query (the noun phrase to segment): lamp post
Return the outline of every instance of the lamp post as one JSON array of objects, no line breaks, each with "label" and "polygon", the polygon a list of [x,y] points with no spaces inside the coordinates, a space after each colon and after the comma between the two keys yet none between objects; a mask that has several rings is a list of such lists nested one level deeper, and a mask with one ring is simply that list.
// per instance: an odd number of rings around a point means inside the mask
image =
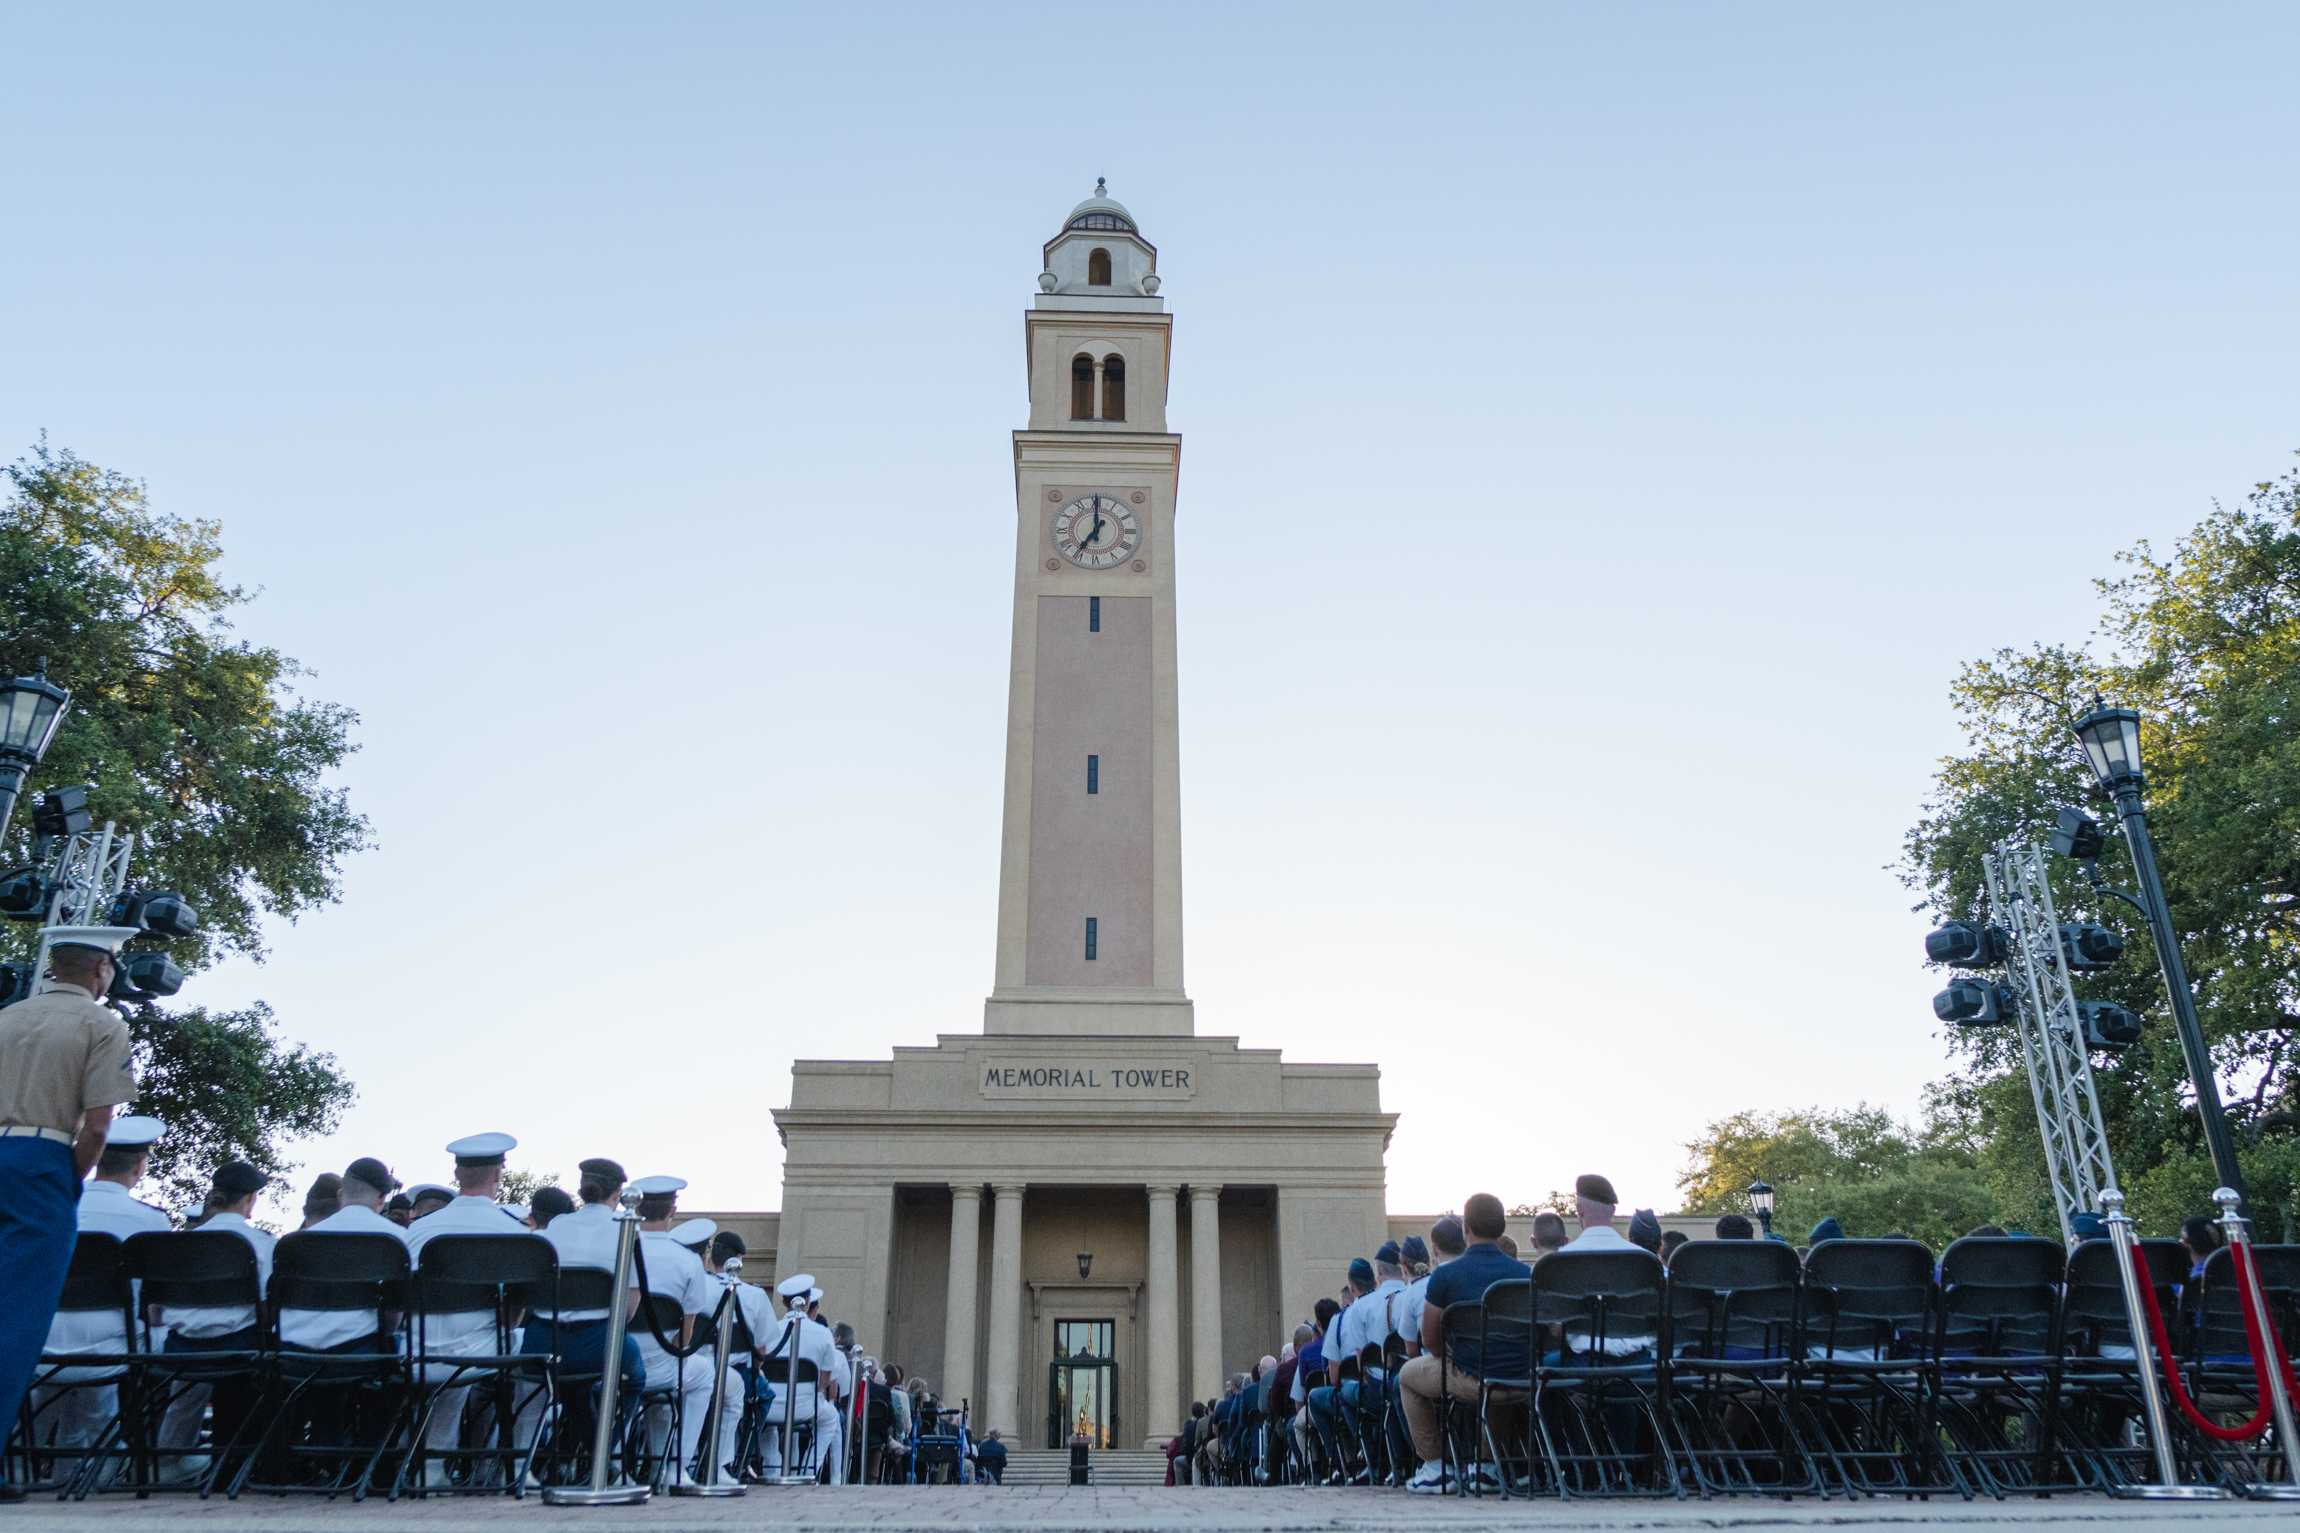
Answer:
[{"label": "lamp post", "polygon": [[43,660],[31,677],[17,677],[0,684],[0,832],[4,832],[31,769],[43,759],[54,738],[70,699],[70,691],[47,680]]},{"label": "lamp post", "polygon": [[1774,1189],[1768,1184],[1760,1180],[1751,1184],[1746,1192],[1752,1212],[1759,1221],[1765,1236],[1770,1237],[1775,1203]]},{"label": "lamp post", "polygon": [[2140,715],[2132,709],[2105,707],[2096,696],[2093,709],[2071,727],[2083,745],[2096,776],[2113,797],[2122,820],[2138,882],[2142,912],[2149,925],[2174,1016],[2175,1027],[2196,1096],[2207,1146],[2219,1183],[2242,1193],[2243,1185],[2177,937],[2173,927],[2146,820],[2139,738]]}]

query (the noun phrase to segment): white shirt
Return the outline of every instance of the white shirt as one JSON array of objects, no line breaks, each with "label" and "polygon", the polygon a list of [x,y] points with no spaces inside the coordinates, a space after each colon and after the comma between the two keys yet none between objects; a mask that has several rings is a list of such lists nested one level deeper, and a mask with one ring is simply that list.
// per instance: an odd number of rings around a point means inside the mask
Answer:
[{"label": "white shirt", "polygon": [[[606,1204],[583,1204],[572,1212],[554,1219],[542,1233],[555,1248],[561,1269],[591,1268],[614,1271],[619,1235],[613,1206]],[[569,1309],[557,1318],[572,1323],[607,1319],[606,1309]],[[535,1312],[545,1320],[553,1317],[548,1310],[539,1309]],[[630,1286],[637,1287],[635,1264]]]},{"label": "white shirt", "polygon": [[[114,1181],[92,1180],[84,1186],[78,1205],[77,1224],[81,1232],[110,1234],[124,1242],[133,1234],[151,1231],[167,1232],[173,1226],[166,1213],[134,1198],[129,1188]],[[116,1311],[57,1312],[50,1329],[45,1350],[58,1353],[127,1351],[129,1343],[124,1322]]]},{"label": "white shirt", "polygon": [[[834,1343],[829,1328],[802,1315],[787,1313],[771,1332],[758,1338],[764,1350],[772,1357],[782,1345],[785,1333],[795,1323],[799,1329],[795,1344],[796,1361],[813,1361],[821,1379],[837,1382],[844,1379],[844,1363]],[[811,1385],[797,1384],[785,1389],[779,1385],[772,1418],[780,1422],[785,1399],[795,1397],[797,1412],[802,1418],[815,1410],[814,1393]]]},{"label": "white shirt", "polygon": [[[1354,1301],[1339,1319],[1338,1328],[1341,1340],[1339,1349],[1328,1354],[1331,1361],[1354,1357],[1368,1345],[1382,1345],[1395,1328],[1396,1299],[1406,1288],[1402,1279],[1392,1278],[1381,1281],[1375,1289]],[[1368,1370],[1371,1376],[1379,1378],[1384,1370],[1377,1367]]]},{"label": "white shirt", "polygon": [[1422,1317],[1426,1304],[1426,1292],[1431,1274],[1424,1274],[1406,1284],[1396,1307],[1396,1332],[1404,1339],[1418,1347],[1420,1343]]},{"label": "white shirt", "polygon": [[[1639,1251],[1644,1249],[1627,1239],[1609,1225],[1589,1226],[1561,1249],[1568,1251],[1584,1250],[1605,1251]],[[1621,1356],[1653,1348],[1655,1339],[1651,1333],[1640,1332],[1628,1334],[1608,1334],[1601,1350],[1606,1356]],[[1564,1333],[1569,1350],[1588,1351],[1590,1338],[1586,1328],[1568,1326]]]},{"label": "white shirt", "polygon": [[[317,1351],[375,1334],[378,1320],[373,1310],[313,1310],[288,1308],[280,1312],[279,1329],[282,1345],[302,1350]],[[372,1208],[348,1202],[336,1212],[312,1224],[304,1234],[385,1234],[406,1245],[408,1232]]]},{"label": "white shirt", "polygon": [[[255,1308],[247,1306],[161,1308],[160,1321],[177,1334],[196,1339],[212,1339],[253,1327],[259,1322]],[[276,1236],[252,1225],[240,1214],[225,1212],[208,1217],[199,1227],[199,1231],[230,1231],[248,1242],[255,1251],[259,1286],[268,1288]]]},{"label": "white shirt", "polygon": [[[534,1235],[502,1205],[482,1195],[459,1196],[447,1205],[413,1222],[406,1230],[412,1262],[419,1265],[423,1248],[435,1237],[449,1234]],[[492,1350],[495,1342],[495,1318],[492,1311],[452,1312],[424,1320],[421,1341],[426,1352],[474,1353]]]},{"label": "white shirt", "polygon": [[733,1279],[722,1273],[715,1275],[715,1280],[734,1291],[744,1325],[754,1345],[763,1347],[778,1330],[769,1295],[763,1287]]}]

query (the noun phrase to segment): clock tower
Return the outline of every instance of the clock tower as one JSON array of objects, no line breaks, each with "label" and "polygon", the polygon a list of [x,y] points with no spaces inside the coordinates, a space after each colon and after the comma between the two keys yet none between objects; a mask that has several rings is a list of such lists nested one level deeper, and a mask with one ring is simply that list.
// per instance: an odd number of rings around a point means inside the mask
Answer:
[{"label": "clock tower", "polygon": [[1172,324],[1159,293],[1156,250],[1100,182],[1044,247],[1037,294],[1023,321],[1030,420],[1013,438],[1018,525],[995,983],[985,1008],[986,1034],[1191,1036],[1194,1021],[1183,983],[1175,605],[1175,502],[1181,438],[1167,430],[1165,413]]}]

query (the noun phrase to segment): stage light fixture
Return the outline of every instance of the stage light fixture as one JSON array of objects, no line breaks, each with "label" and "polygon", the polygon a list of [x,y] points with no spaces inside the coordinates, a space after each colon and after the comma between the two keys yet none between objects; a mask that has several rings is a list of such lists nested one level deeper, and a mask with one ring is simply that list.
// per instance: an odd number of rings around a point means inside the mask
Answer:
[{"label": "stage light fixture", "polygon": [[2099,823],[2078,809],[2064,808],[2059,811],[2056,827],[2050,835],[2049,843],[2054,853],[2078,862],[2092,862],[2099,858],[2105,846],[2105,835]]},{"label": "stage light fixture", "polygon": [[2101,970],[2114,966],[2124,952],[2125,941],[2119,932],[2095,923],[2061,923],[2059,935],[2067,965],[2073,971],[2085,972]]},{"label": "stage light fixture", "polygon": [[2016,1003],[2012,989],[2003,983],[1961,976],[1934,997],[1933,1006],[1937,1018],[1960,1026],[1979,1027],[2007,1025],[2015,1021]]},{"label": "stage light fixture", "polygon": [[1928,961],[1963,968],[1987,967],[2002,963],[2009,949],[2009,937],[2002,927],[1986,924],[1952,921],[1928,934],[1924,942]]},{"label": "stage light fixture", "polygon": [[2086,1046],[2091,1049],[2110,1052],[2119,1051],[2139,1039],[2143,1026],[2141,1016],[2129,1008],[2110,1001],[2079,1001],[2077,1005],[2078,1018]]},{"label": "stage light fixture", "polygon": [[42,919],[48,910],[51,891],[44,877],[34,868],[19,868],[0,877],[0,918],[19,921],[34,921]]}]

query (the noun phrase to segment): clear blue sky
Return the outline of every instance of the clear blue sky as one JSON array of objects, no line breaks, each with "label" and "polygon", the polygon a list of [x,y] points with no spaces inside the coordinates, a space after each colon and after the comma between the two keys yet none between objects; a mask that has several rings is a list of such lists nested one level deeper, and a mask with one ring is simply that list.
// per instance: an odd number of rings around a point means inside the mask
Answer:
[{"label": "clear blue sky", "polygon": [[160,507],[225,521],[231,576],[264,590],[242,627],[313,666],[311,689],[364,715],[346,781],[382,843],[347,869],[343,904],[277,933],[274,961],[200,978],[201,1001],[272,1000],[288,1033],[335,1050],[363,1094],[303,1173],[368,1152],[431,1176],[451,1135],[504,1127],[527,1141],[515,1161],[564,1173],[592,1152],[688,1176],[702,1205],[774,1206],[790,1059],[863,1056],[977,1027],[990,981],[1022,327],[1042,242],[1102,174],[1158,245],[1177,334],[1187,971],[1202,1031],[1384,1069],[1394,1209],[1437,1209],[1480,1187],[1528,1199],[1598,1168],[1634,1203],[1670,1207],[1684,1140],[1727,1111],[1870,1099],[1908,1110],[1943,1062],[1908,898],[1886,870],[1953,730],[1944,689],[1962,657],[2084,631],[2114,548],[2175,534],[2299,447],[2292,7],[1318,6],[45,8],[12,19],[0,123],[13,171],[1,257],[0,445],[52,439],[147,480]]}]

